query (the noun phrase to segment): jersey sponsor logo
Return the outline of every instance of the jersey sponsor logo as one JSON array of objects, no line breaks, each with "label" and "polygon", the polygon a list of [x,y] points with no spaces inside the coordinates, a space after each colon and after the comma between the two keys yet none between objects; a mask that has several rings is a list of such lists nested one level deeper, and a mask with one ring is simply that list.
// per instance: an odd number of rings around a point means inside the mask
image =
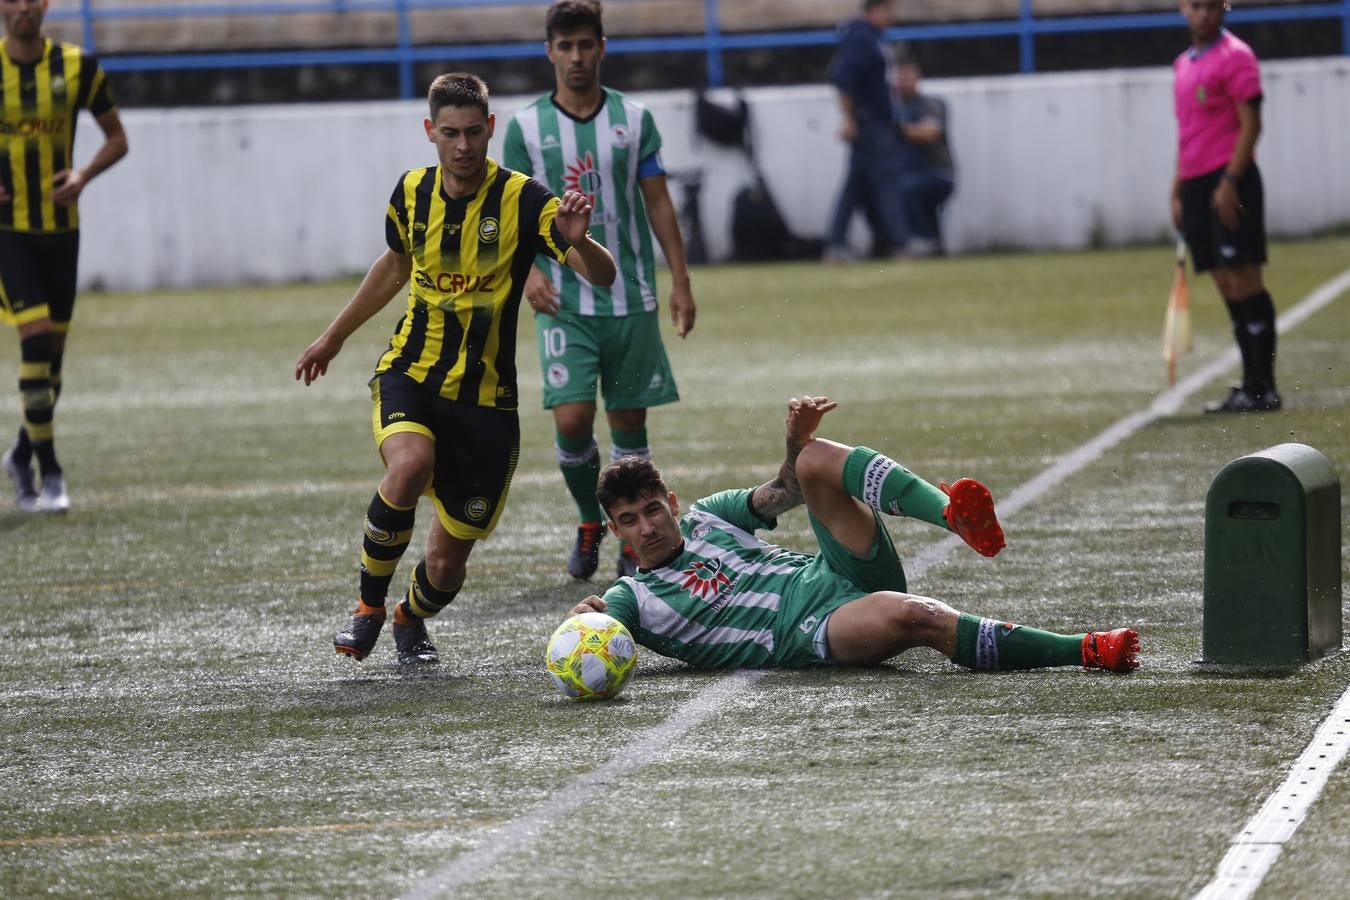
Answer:
[{"label": "jersey sponsor logo", "polygon": [[406,413],[399,411],[394,411],[387,414],[385,418],[387,422],[392,422],[399,419],[406,418]]},{"label": "jersey sponsor logo", "polygon": [[45,119],[35,118],[21,119],[16,122],[0,122],[0,135],[24,137],[62,134],[66,131],[67,122],[66,118]]},{"label": "jersey sponsor logo", "polygon": [[567,367],[561,363],[553,363],[548,366],[547,373],[547,379],[550,386],[554,388],[561,388],[567,385],[570,379],[570,373]]},{"label": "jersey sponsor logo", "polygon": [[732,584],[732,580],[723,570],[722,563],[718,560],[696,560],[681,573],[682,578],[681,587],[689,592],[695,598],[707,601]]},{"label": "jersey sponsor logo", "polygon": [[560,143],[557,137],[552,134],[548,134],[543,137],[540,143],[541,150],[556,149],[560,147]]},{"label": "jersey sponsor logo", "polygon": [[475,497],[466,502],[464,508],[464,512],[467,518],[471,521],[478,521],[484,518],[491,507],[485,497]]},{"label": "jersey sponsor logo", "polygon": [[418,270],[414,275],[414,281],[425,290],[439,292],[444,294],[455,295],[478,292],[492,293],[496,273],[480,274],[469,274],[458,272],[440,272],[433,278],[429,272]]},{"label": "jersey sponsor logo", "polygon": [[445,223],[443,226],[443,231],[448,234],[453,235],[457,234],[460,230],[463,224],[459,222],[455,222],[453,223]]},{"label": "jersey sponsor logo", "polygon": [[588,150],[583,157],[578,157],[574,163],[567,165],[564,177],[564,189],[576,191],[589,195],[593,202],[603,187],[603,179],[594,159]]},{"label": "jersey sponsor logo", "polygon": [[664,384],[664,377],[660,372],[653,374],[648,386],[648,390],[660,390]]},{"label": "jersey sponsor logo", "polygon": [[493,217],[489,217],[481,220],[478,231],[479,237],[482,242],[491,243],[497,241],[499,234],[499,224],[497,219]]},{"label": "jersey sponsor logo", "polygon": [[1201,105],[1206,104],[1207,94],[1205,84],[1198,84],[1196,88],[1195,95],[1196,102]]}]

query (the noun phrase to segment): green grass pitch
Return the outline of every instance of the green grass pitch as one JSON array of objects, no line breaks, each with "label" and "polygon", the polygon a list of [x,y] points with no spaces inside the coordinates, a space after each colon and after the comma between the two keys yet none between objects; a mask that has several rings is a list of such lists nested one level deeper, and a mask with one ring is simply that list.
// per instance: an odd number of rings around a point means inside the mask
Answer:
[{"label": "green grass pitch", "polygon": [[[81,298],[56,426],[74,508],[62,519],[0,511],[0,810],[0,881],[6,894],[396,896],[475,848],[662,724],[718,678],[644,655],[623,696],[606,704],[572,704],[555,692],[542,668],[545,642],[568,608],[588,592],[562,569],[576,522],[553,459],[529,322],[521,317],[522,458],[498,532],[474,552],[467,589],[430,628],[445,662],[431,674],[400,674],[388,636],[364,665],[334,655],[330,637],[353,607],[360,521],[379,474],[365,382],[399,312],[399,301],[351,339],[325,379],[306,389],[292,380],[293,362],[353,290],[345,283]],[[1230,459],[1287,440],[1312,444],[1350,474],[1350,295],[1280,337],[1279,373],[1287,411],[1253,418],[1203,417],[1199,405],[1227,388],[1219,380],[1005,521],[1009,547],[994,561],[957,551],[910,586],[968,611],[1063,631],[1131,625],[1141,632],[1143,669],[1126,678],[1072,669],[972,675],[923,650],[876,669],[771,672],[463,887],[463,896],[854,897],[1181,897],[1207,884],[1232,838],[1281,780],[1350,679],[1347,652],[1283,678],[1220,677],[1199,671],[1204,495],[1212,476]],[[840,401],[820,434],[882,449],[933,481],[975,474],[1001,498],[1166,388],[1159,338],[1172,265],[1170,247],[1094,253],[976,257],[919,263],[702,268],[695,273],[698,326],[685,342],[666,334],[684,401],[650,415],[653,452],[683,500],[768,479],[781,459],[784,402],[795,393],[823,393]],[[1350,881],[1350,775],[1342,765],[1263,885],[1259,897],[1325,897]],[[1282,311],[1350,262],[1350,237],[1275,245],[1267,278]],[[1232,346],[1226,318],[1208,281],[1194,280],[1196,351],[1182,360],[1183,376]],[[941,537],[921,522],[891,522],[899,551],[910,557]],[[814,546],[800,511],[779,526],[781,543]],[[420,556],[431,508],[425,502],[397,587]],[[12,337],[0,343],[0,378],[14,378],[18,354]],[[17,394],[0,390],[0,422],[17,422]]]}]

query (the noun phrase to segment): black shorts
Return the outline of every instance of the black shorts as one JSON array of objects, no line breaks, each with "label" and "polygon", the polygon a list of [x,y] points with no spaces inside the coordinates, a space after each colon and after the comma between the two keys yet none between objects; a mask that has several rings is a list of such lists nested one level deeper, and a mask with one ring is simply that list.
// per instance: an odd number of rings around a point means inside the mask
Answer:
[{"label": "black shorts", "polygon": [[68,331],[75,303],[79,231],[48,233],[0,230],[0,318],[12,325],[22,325],[46,317],[53,321],[54,330],[62,332]]},{"label": "black shorts", "polygon": [[449,400],[431,391],[399,371],[390,370],[376,375],[370,382],[373,402],[373,427],[378,447],[391,434],[408,432],[426,435],[435,443],[435,457],[432,481],[424,493],[434,501],[441,524],[452,536],[466,540],[484,539],[493,531],[504,506],[519,454],[519,422],[516,410],[502,410]]},{"label": "black shorts", "polygon": [[1225,168],[1182,181],[1180,188],[1182,211],[1182,231],[1191,254],[1194,270],[1199,273],[1218,267],[1265,263],[1267,259],[1264,217],[1264,192],[1259,170],[1254,162],[1239,179],[1236,187],[1242,208],[1240,225],[1236,231],[1226,230],[1210,204]]}]

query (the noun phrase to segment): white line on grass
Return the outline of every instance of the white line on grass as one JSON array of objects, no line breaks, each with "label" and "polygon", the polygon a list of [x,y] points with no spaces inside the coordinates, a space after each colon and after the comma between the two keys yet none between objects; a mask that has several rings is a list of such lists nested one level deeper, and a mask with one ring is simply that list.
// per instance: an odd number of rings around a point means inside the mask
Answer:
[{"label": "white line on grass", "polygon": [[526,846],[552,824],[595,797],[601,791],[630,771],[644,766],[681,736],[720,711],[730,699],[746,690],[766,673],[762,670],[746,670],[732,673],[708,686],[678,708],[672,716],[605,764],[573,780],[539,806],[492,831],[475,850],[461,855],[401,896],[410,900],[440,896],[475,880],[503,854]]},{"label": "white line on grass", "polygon": [[[741,671],[728,676],[697,694],[669,719],[611,761],[577,778],[536,808],[512,820],[486,838],[477,849],[457,857],[402,895],[407,898],[436,898],[474,881],[505,852],[520,849],[567,813],[595,797],[595,787],[607,785],[621,775],[648,763],[678,737],[718,712],[727,699],[747,689],[765,673],[761,671]],[[1017,488],[996,504],[1000,518],[1005,519],[1031,504],[1109,450],[1155,420],[1177,411],[1185,399],[1238,361],[1234,347],[1215,358],[1175,386],[1157,397],[1147,409],[1124,417]],[[1287,332],[1329,304],[1350,287],[1350,268],[1310,293],[1277,321],[1280,332]],[[912,577],[919,578],[963,544],[960,538],[950,534],[906,560],[905,567]],[[1306,802],[1310,804],[1322,788],[1320,783]]]},{"label": "white line on grass", "polygon": [[1219,865],[1214,879],[1195,896],[1194,900],[1242,900],[1252,896],[1303,820],[1331,774],[1345,757],[1350,746],[1350,689],[1347,689],[1292,768],[1289,775],[1235,839]]}]

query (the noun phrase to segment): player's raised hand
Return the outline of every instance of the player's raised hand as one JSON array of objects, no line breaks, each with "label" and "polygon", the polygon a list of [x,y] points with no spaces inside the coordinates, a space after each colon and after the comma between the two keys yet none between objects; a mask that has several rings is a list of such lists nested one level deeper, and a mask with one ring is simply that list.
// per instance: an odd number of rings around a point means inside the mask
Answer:
[{"label": "player's raised hand", "polygon": [[578,604],[570,611],[569,615],[576,615],[591,612],[599,612],[604,613],[607,609],[607,604],[602,598],[596,595],[590,595]]},{"label": "player's raised hand", "polygon": [[295,370],[295,380],[302,380],[307,386],[327,372],[328,365],[341,349],[343,342],[334,340],[326,332],[309,346],[298,361]]},{"label": "player's raised hand", "polygon": [[575,191],[567,191],[560,199],[559,208],[555,217],[555,223],[565,239],[571,244],[575,245],[585,237],[594,203],[589,195]]},{"label": "player's raised hand", "polygon": [[788,442],[800,446],[810,440],[824,415],[838,406],[837,402],[825,397],[805,395],[799,398],[793,398],[789,401],[786,425]]}]

